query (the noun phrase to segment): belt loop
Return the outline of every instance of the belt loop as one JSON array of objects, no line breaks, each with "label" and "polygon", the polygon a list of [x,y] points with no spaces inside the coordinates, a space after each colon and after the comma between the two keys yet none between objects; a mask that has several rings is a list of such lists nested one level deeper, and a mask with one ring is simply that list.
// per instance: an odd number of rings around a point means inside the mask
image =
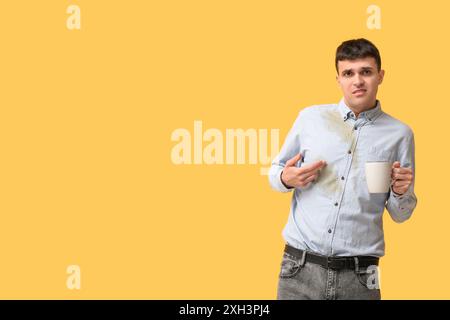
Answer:
[{"label": "belt loop", "polygon": [[307,254],[306,250],[304,250],[302,256],[300,263],[300,267],[303,267],[306,262],[306,252]]},{"label": "belt loop", "polygon": [[364,286],[367,288],[368,288],[367,283],[363,283],[365,282],[361,279],[361,273],[359,271],[359,262],[358,257],[354,257],[355,265],[355,272],[359,282]]},{"label": "belt loop", "polygon": [[355,264],[355,271],[358,275],[359,273],[359,261],[358,257],[355,256],[354,258]]}]

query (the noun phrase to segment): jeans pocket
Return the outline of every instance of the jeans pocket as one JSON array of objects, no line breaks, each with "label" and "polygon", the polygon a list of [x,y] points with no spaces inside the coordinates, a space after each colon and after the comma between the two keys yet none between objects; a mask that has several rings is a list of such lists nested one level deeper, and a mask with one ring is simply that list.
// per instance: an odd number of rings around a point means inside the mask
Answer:
[{"label": "jeans pocket", "polygon": [[281,270],[279,276],[279,278],[285,279],[292,278],[297,275],[301,268],[300,263],[300,259],[289,254],[285,252],[282,259],[281,266]]},{"label": "jeans pocket", "polygon": [[362,286],[368,289],[372,290],[376,290],[380,288],[379,284],[379,280],[378,271],[377,267],[373,266],[366,269],[360,269],[357,274],[355,270],[355,272],[358,279]]}]

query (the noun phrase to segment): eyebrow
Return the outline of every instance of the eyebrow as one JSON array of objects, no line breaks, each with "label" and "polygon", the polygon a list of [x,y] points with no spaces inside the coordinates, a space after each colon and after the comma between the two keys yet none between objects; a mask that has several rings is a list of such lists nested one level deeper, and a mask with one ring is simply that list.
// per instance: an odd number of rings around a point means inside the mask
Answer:
[{"label": "eyebrow", "polygon": [[[371,67],[361,67],[361,71],[369,70],[373,70],[373,68]],[[347,73],[345,72],[353,71],[353,69],[346,69],[341,72],[343,73]]]}]

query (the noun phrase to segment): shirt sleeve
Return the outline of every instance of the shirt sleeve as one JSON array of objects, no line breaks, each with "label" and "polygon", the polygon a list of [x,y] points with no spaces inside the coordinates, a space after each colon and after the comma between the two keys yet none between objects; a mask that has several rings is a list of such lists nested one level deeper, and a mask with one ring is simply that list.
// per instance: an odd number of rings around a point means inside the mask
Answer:
[{"label": "shirt sleeve", "polygon": [[[304,119],[304,110],[299,112],[299,113],[292,127],[289,132],[281,149],[279,153],[272,162],[269,172],[268,176],[269,182],[272,188],[277,191],[282,192],[289,192],[296,188],[289,188],[282,183],[281,178],[281,174],[284,168],[287,161],[292,158],[300,152],[301,148],[301,140],[300,138],[303,127]],[[298,162],[296,166],[301,166]]]},{"label": "shirt sleeve", "polygon": [[405,140],[403,140],[399,148],[399,161],[401,167],[408,167],[412,168],[413,176],[413,181],[405,193],[401,195],[395,194],[391,187],[388,198],[386,203],[386,207],[392,219],[396,222],[400,223],[405,221],[410,218],[417,204],[417,198],[414,192],[414,187],[416,175],[415,174],[415,151],[414,136],[412,130]]}]

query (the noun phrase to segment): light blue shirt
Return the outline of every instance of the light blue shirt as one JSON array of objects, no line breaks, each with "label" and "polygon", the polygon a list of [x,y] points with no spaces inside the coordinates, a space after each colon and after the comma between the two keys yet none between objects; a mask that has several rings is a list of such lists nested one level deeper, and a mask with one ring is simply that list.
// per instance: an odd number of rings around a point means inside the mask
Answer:
[{"label": "light blue shirt", "polygon": [[[319,105],[307,107],[301,110],[280,151],[273,161],[269,173],[269,181],[273,189],[282,192],[294,191],[287,223],[283,231],[283,236],[286,242],[297,248],[329,256],[344,256],[367,255],[382,257],[385,252],[385,247],[382,216],[385,206],[393,220],[399,223],[409,219],[417,203],[417,199],[414,193],[415,170],[414,149],[414,136],[412,130],[405,124],[382,111],[380,102],[373,108],[359,114],[358,119],[342,98],[339,104]],[[369,193],[365,175],[365,161],[399,161],[402,167],[410,167],[413,171],[413,181],[406,193],[400,196],[394,195],[392,189],[385,193]],[[297,167],[320,160],[324,160],[328,163],[321,170],[317,180],[302,188],[287,188],[282,182],[280,176],[287,160],[292,158],[300,152],[303,157],[302,163],[297,163]]]}]

